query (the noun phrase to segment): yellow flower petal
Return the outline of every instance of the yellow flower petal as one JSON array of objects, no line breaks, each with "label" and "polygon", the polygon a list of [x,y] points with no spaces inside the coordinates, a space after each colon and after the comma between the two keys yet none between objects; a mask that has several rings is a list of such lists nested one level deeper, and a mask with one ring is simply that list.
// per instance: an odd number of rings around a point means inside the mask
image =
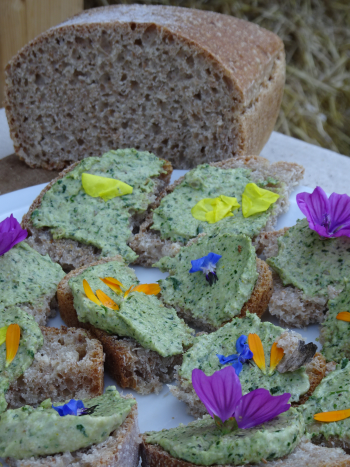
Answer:
[{"label": "yellow flower petal", "polygon": [[6,340],[6,335],[8,327],[9,326],[5,326],[1,328],[0,329],[0,345],[2,345]]},{"label": "yellow flower petal", "polygon": [[279,197],[279,195],[271,191],[263,189],[259,187],[254,183],[250,183],[246,185],[246,186],[244,191],[242,195],[242,211],[244,217],[249,217],[253,215],[261,212],[265,212],[272,204],[276,202]]},{"label": "yellow flower petal", "polygon": [[336,317],[336,319],[348,322],[350,322],[350,313],[346,311],[345,311],[338,313]]},{"label": "yellow flower petal", "polygon": [[209,223],[216,223],[224,218],[233,216],[232,211],[239,208],[240,206],[238,203],[236,198],[229,197],[221,194],[218,198],[207,198],[200,201],[191,209],[191,213],[196,220],[206,221]]},{"label": "yellow flower petal", "polygon": [[155,283],[151,283],[153,284],[141,284],[136,286],[132,291],[133,292],[142,292],[148,295],[155,295],[159,294],[161,289],[159,285]]},{"label": "yellow flower petal", "polygon": [[124,293],[124,298],[126,299],[128,295],[132,292],[134,287],[136,286],[132,285],[131,285],[128,290]]},{"label": "yellow flower petal", "polygon": [[264,351],[262,343],[260,337],[256,334],[252,333],[248,335],[248,342],[249,348],[253,354],[253,359],[256,364],[265,375],[266,373],[266,368]]},{"label": "yellow flower petal", "polygon": [[319,413],[314,415],[314,419],[317,421],[326,422],[334,422],[342,420],[347,418],[350,417],[350,409],[346,409],[344,410],[332,411]]},{"label": "yellow flower petal", "polygon": [[124,287],[120,282],[113,278],[100,278],[101,281],[105,283],[108,287],[116,293],[118,294],[122,294],[122,290],[121,287]]},{"label": "yellow flower petal", "polygon": [[270,359],[270,374],[273,372],[278,364],[282,359],[284,355],[284,351],[282,348],[278,348],[277,345],[276,341],[272,346],[271,348]]},{"label": "yellow flower petal", "polygon": [[85,191],[89,196],[94,197],[101,197],[105,202],[115,197],[130,194],[133,192],[133,187],[119,180],[113,179],[111,178],[98,176],[86,173],[82,173],[82,185]]},{"label": "yellow flower petal", "polygon": [[20,328],[18,324],[10,324],[8,327],[6,334],[6,361],[5,366],[8,367],[14,359],[17,353],[19,347],[20,335]]},{"label": "yellow flower petal", "polygon": [[117,303],[116,303],[101,290],[99,289],[95,291],[98,298],[102,303],[105,306],[113,310],[119,310],[119,307]]},{"label": "yellow flower petal", "polygon": [[102,305],[101,303],[95,295],[92,290],[85,278],[83,281],[83,285],[85,293],[87,297],[88,298],[96,304],[101,306]]}]

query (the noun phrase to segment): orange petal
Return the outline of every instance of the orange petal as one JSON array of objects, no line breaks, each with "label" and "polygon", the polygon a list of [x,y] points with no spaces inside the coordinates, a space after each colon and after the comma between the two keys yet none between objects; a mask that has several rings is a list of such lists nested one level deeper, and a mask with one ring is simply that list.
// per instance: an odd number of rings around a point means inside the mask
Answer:
[{"label": "orange petal", "polygon": [[250,349],[253,353],[253,359],[256,364],[265,375],[266,373],[266,367],[265,360],[264,351],[260,337],[256,334],[253,333],[248,335],[248,344]]},{"label": "orange petal", "polygon": [[123,288],[125,288],[123,284],[119,281],[116,279],[112,277],[107,277],[103,279],[100,280],[104,281],[105,280],[115,285],[119,286]]},{"label": "orange petal", "polygon": [[338,313],[336,317],[336,319],[348,322],[350,322],[350,313],[346,311],[345,311]]},{"label": "orange petal", "polygon": [[98,298],[102,303],[105,306],[113,310],[119,310],[119,306],[109,297],[101,290],[99,289],[95,291]]},{"label": "orange petal", "polygon": [[133,290],[133,292],[142,292],[148,295],[158,295],[161,289],[159,285],[155,283],[151,283],[153,284],[141,284],[136,286]]},{"label": "orange petal", "polygon": [[0,345],[2,345],[6,340],[6,335],[8,327],[9,326],[5,326],[0,328]]},{"label": "orange petal", "polygon": [[128,290],[124,293],[124,298],[126,299],[128,295],[132,292],[134,287],[136,286],[132,285],[131,285]]},{"label": "orange petal", "polygon": [[334,422],[342,420],[347,418],[350,417],[350,409],[346,409],[344,410],[332,411],[319,413],[314,415],[314,419],[318,421],[325,422]]},{"label": "orange petal", "polygon": [[[105,283],[108,287],[116,293],[118,294],[122,294],[122,290],[120,286],[121,285],[123,288],[123,286],[120,282],[112,278],[100,278],[101,281]],[[108,279],[113,279],[114,282],[113,282]],[[118,282],[120,285],[116,284],[115,282]]]},{"label": "orange petal", "polygon": [[93,292],[90,286],[86,280],[84,278],[83,283],[84,290],[85,292],[87,297],[96,304],[98,305],[102,305],[100,301],[98,299]]},{"label": "orange petal", "polygon": [[276,341],[272,346],[271,348],[270,361],[270,373],[272,373],[275,369],[278,364],[282,359],[284,355],[284,351],[282,348],[278,348],[277,345]]},{"label": "orange petal", "polygon": [[20,338],[20,328],[18,324],[10,324],[8,327],[6,334],[6,362],[5,366],[8,367],[16,356],[18,350]]}]

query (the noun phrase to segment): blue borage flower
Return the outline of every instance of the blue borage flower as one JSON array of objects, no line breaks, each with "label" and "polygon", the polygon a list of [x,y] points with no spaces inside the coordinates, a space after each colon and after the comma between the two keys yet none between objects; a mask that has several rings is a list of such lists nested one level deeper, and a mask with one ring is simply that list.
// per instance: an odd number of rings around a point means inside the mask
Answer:
[{"label": "blue borage flower", "polygon": [[232,363],[232,367],[234,368],[238,377],[243,368],[243,364],[245,363],[253,357],[253,354],[249,348],[249,346],[247,343],[247,336],[241,335],[236,342],[236,350],[239,354],[233,354],[226,357],[224,355],[216,354],[219,359],[220,364],[223,365],[230,363]]},{"label": "blue borage flower", "polygon": [[208,255],[203,257],[196,260],[191,260],[192,267],[189,271],[189,273],[194,273],[200,271],[202,271],[210,285],[216,284],[218,277],[216,274],[216,265],[222,256],[211,252]]},{"label": "blue borage flower", "polygon": [[80,400],[76,400],[72,399],[67,403],[65,404],[60,406],[56,406],[52,405],[52,408],[57,411],[60,416],[62,417],[67,415],[71,415],[78,416],[87,415],[93,413],[95,408],[97,407],[97,405],[89,408],[85,408],[84,403]]}]

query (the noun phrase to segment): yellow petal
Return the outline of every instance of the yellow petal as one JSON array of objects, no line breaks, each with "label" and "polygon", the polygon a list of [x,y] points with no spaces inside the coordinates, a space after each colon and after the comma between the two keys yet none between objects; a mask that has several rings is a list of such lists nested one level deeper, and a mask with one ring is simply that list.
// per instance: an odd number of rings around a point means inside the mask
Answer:
[{"label": "yellow petal", "polygon": [[346,311],[345,311],[338,313],[336,317],[336,319],[348,322],[350,322],[350,313]]},{"label": "yellow petal", "polygon": [[101,303],[95,295],[92,290],[85,278],[83,281],[83,285],[85,293],[87,297],[88,298],[96,304],[101,306],[102,305]]},{"label": "yellow petal", "polygon": [[246,185],[246,186],[244,191],[242,195],[242,211],[244,217],[249,217],[257,213],[264,212],[274,203],[276,202],[279,197],[279,195],[271,191],[263,189],[259,187],[254,183],[250,183]]},{"label": "yellow petal", "polygon": [[236,198],[229,197],[221,194],[218,198],[207,198],[200,201],[191,209],[191,213],[196,220],[206,221],[209,223],[216,223],[224,218],[233,216],[232,211],[239,208],[240,206],[238,203]]},{"label": "yellow petal", "polygon": [[9,326],[5,326],[1,328],[0,329],[0,345],[2,345],[6,340],[6,335],[8,327]]},{"label": "yellow petal", "polygon": [[[105,283],[108,287],[116,293],[118,294],[122,294],[122,290],[120,286],[124,287],[120,282],[115,279],[111,278],[100,278],[101,281]],[[113,281],[109,280],[112,279],[113,279]]]},{"label": "yellow petal", "polygon": [[124,298],[126,299],[128,295],[132,292],[134,287],[136,286],[132,285],[131,285],[128,290],[124,293]]},{"label": "yellow petal", "polygon": [[272,346],[271,348],[270,359],[270,373],[272,373],[275,369],[278,364],[282,359],[284,355],[284,351],[282,348],[278,348],[277,345],[276,341]]},{"label": "yellow petal", "polygon": [[10,324],[8,327],[6,334],[6,362],[5,366],[8,367],[14,359],[17,353],[19,347],[20,335],[20,328],[18,324]]},{"label": "yellow petal", "polygon": [[350,409],[346,409],[344,410],[332,411],[319,413],[314,415],[314,419],[318,421],[325,422],[334,422],[342,420],[347,418],[350,417]]},{"label": "yellow petal", "polygon": [[265,375],[266,373],[266,368],[264,352],[263,346],[260,337],[256,334],[253,333],[248,335],[248,344],[250,349],[253,354],[253,359],[256,364]]},{"label": "yellow petal", "polygon": [[133,192],[133,187],[119,180],[113,179],[111,178],[98,176],[86,173],[82,173],[82,185],[85,191],[89,196],[94,197],[101,197],[105,202],[115,197],[130,194]]},{"label": "yellow petal", "polygon": [[102,303],[105,306],[113,310],[119,310],[119,306],[109,297],[101,290],[99,289],[95,291],[98,298]]},{"label": "yellow petal", "polygon": [[161,289],[159,285],[155,283],[151,283],[153,284],[141,284],[136,286],[132,291],[135,292],[142,292],[148,295],[155,295],[159,294]]}]

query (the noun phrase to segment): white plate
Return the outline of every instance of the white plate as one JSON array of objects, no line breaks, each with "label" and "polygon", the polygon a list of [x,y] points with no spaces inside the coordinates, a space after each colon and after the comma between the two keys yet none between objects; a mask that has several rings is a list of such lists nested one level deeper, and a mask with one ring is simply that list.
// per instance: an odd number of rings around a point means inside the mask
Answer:
[{"label": "white plate", "polygon": [[[140,431],[157,430],[175,427],[182,423],[186,424],[194,418],[186,413],[186,405],[175,398],[170,392],[165,384],[160,394],[156,395],[153,394],[144,396],[138,394],[134,391],[118,388],[123,394],[130,393],[136,398],[138,404]],[[28,210],[32,202],[39,194],[46,184],[42,184],[0,196],[0,222],[12,213],[20,221],[22,217]],[[296,204],[296,194],[303,191],[313,191],[307,187],[299,186],[290,197],[290,207],[289,211],[280,217],[276,226],[276,230],[294,225],[297,219],[304,217]],[[135,267],[136,274],[141,283],[151,283],[167,276],[167,273],[161,273],[158,269],[152,268]],[[319,325],[313,325],[303,329],[294,329],[304,336],[306,342],[315,341],[319,334]],[[48,326],[58,327],[64,324],[59,315],[54,318],[49,320]],[[171,181],[173,182],[187,171],[178,170],[174,170]],[[265,313],[263,320],[279,324],[277,319],[273,317],[268,313]],[[107,375],[105,375],[105,387],[116,383]]]}]

